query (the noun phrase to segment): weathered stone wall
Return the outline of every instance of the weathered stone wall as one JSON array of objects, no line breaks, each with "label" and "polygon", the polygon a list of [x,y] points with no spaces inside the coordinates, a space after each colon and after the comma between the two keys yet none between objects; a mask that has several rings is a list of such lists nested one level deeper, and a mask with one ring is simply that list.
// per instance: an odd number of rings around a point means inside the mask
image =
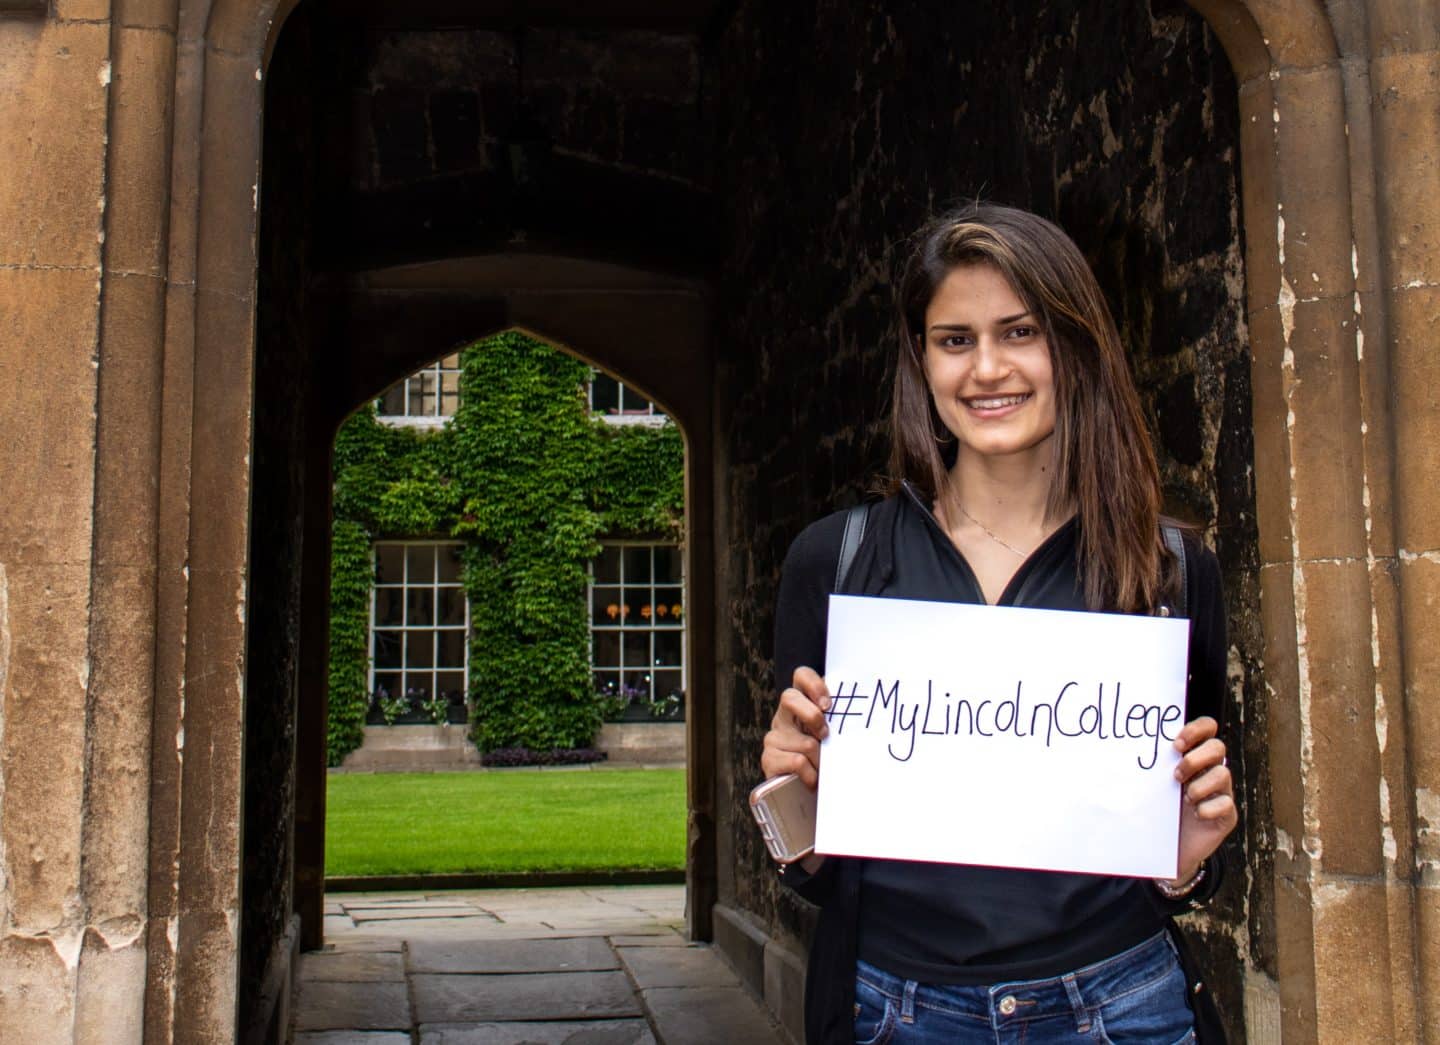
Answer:
[{"label": "weathered stone wall", "polygon": [[238,1041],[274,1041],[285,1029],[271,1025],[285,1014],[278,1003],[284,994],[296,932],[293,887],[296,800],[297,710],[300,700],[301,582],[307,485],[316,479],[307,473],[307,446],[315,428],[326,433],[326,419],[312,400],[317,353],[310,322],[312,220],[317,192],[315,170],[324,152],[315,148],[316,110],[325,108],[324,76],[334,68],[316,63],[316,45],[308,10],[301,8],[287,25],[268,70],[260,203],[246,648],[244,812],[238,1000]]},{"label": "weathered stone wall", "polygon": [[[123,330],[143,323],[160,296],[155,227],[108,145],[131,135],[156,113],[131,93],[125,113],[111,120],[113,58],[108,2],[60,0],[33,18],[0,18],[0,1037],[29,1041],[138,1040],[145,972],[149,693],[153,684],[154,490],[139,479],[151,463],[154,357],[143,344],[120,345]],[[139,33],[115,34],[131,54],[147,49]]]},{"label": "weathered stone wall", "polygon": [[[722,564],[730,630],[720,685],[721,733],[736,740],[720,866],[735,871],[722,896],[783,933],[806,936],[809,912],[779,889],[757,834],[743,811],[743,793],[759,779],[758,751],[775,702],[769,662],[778,567],[789,542],[808,521],[860,497],[884,464],[881,425],[889,364],[890,278],[898,241],[937,206],[976,194],[1025,206],[1059,220],[1089,255],[1116,313],[1155,433],[1171,511],[1205,525],[1225,568],[1232,648],[1233,711],[1228,734],[1249,801],[1251,850],[1264,827],[1264,770],[1247,354],[1239,222],[1236,88],[1224,55],[1198,16],[1182,5],[1088,3],[1011,5],[744,5],[715,48],[712,87],[719,123],[717,196],[726,208],[727,250],[721,283],[721,342],[745,348],[722,356],[729,483],[722,497],[731,552]],[[1241,977],[1248,960],[1274,971],[1262,938],[1268,924],[1269,874],[1237,851],[1237,874],[1202,927],[1232,1026],[1242,1019]]]}]

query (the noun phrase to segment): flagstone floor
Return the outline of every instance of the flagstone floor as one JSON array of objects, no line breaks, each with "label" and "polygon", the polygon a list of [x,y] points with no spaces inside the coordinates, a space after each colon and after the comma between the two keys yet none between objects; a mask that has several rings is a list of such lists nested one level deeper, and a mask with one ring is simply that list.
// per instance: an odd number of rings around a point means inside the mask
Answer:
[{"label": "flagstone floor", "polygon": [[684,940],[683,885],[551,889],[384,893],[330,893],[326,901],[325,950],[303,954],[294,1017],[295,1045],[706,1045],[783,1045],[785,1040],[764,1009],[709,946]]}]

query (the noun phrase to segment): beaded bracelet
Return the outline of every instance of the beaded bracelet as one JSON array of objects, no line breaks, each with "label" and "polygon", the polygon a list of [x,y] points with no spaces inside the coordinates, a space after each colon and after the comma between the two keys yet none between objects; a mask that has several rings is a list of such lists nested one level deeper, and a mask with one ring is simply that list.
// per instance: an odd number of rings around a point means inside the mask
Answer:
[{"label": "beaded bracelet", "polygon": [[1153,880],[1156,888],[1167,900],[1179,900],[1191,895],[1206,877],[1206,864],[1202,862],[1195,873],[1188,881],[1177,887],[1171,885],[1166,881],[1157,879]]}]

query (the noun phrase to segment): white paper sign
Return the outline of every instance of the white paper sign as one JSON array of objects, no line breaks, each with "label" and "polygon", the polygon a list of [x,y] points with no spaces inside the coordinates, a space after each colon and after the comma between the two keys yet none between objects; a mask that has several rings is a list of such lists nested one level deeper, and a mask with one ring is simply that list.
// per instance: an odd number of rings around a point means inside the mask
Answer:
[{"label": "white paper sign", "polygon": [[1180,619],[831,595],[826,678],[832,697],[828,736],[822,746],[815,849],[821,853],[1166,878],[1177,874],[1180,791],[1173,774],[1180,757],[1171,744],[1184,724],[1188,623]]}]

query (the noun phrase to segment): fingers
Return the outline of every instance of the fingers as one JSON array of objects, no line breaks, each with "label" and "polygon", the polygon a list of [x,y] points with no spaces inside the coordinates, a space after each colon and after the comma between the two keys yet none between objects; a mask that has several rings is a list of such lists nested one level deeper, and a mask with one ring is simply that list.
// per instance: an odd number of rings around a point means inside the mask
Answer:
[{"label": "fingers", "polygon": [[1215,766],[1224,767],[1226,758],[1226,746],[1221,740],[1211,737],[1190,750],[1182,757],[1175,770],[1175,778],[1185,783]]},{"label": "fingers", "polygon": [[817,738],[824,738],[828,732],[824,711],[829,706],[830,698],[824,680],[811,669],[803,667],[796,670],[794,678],[795,685],[782,692],[779,706],[772,721],[772,730],[794,729]]},{"label": "fingers", "polygon": [[800,667],[794,672],[793,685],[783,691],[769,731],[765,738],[761,761],[761,767],[767,778],[785,773],[795,773],[809,787],[814,788],[818,781],[820,742],[828,733],[824,710],[829,707],[830,695],[823,679],[812,668]]},{"label": "fingers", "polygon": [[1233,794],[1233,779],[1226,763],[1226,745],[1215,736],[1217,727],[1214,718],[1202,717],[1187,724],[1175,742],[1176,748],[1185,752],[1175,770],[1175,778],[1182,782],[1185,801],[1192,806],[1199,820],[1221,821],[1238,817]]},{"label": "fingers", "polygon": [[762,771],[767,779],[787,773],[795,773],[808,788],[815,789],[818,783],[818,742],[809,737],[801,738],[808,744],[813,746],[813,750],[793,750],[783,747],[776,741],[777,731],[772,731],[766,737],[761,763]]},{"label": "fingers", "polygon": [[1216,737],[1218,730],[1218,724],[1215,719],[1209,716],[1201,716],[1187,723],[1181,730],[1174,743],[1174,747],[1182,753],[1186,752],[1212,738]]},{"label": "fingers", "polygon": [[1238,815],[1233,796],[1233,782],[1228,768],[1218,764],[1187,783],[1184,788],[1184,799],[1193,806],[1197,817],[1203,820],[1221,820]]},{"label": "fingers", "polygon": [[830,695],[824,679],[810,667],[802,666],[795,670],[792,680],[792,688],[797,689],[822,710],[828,710],[830,702]]}]

